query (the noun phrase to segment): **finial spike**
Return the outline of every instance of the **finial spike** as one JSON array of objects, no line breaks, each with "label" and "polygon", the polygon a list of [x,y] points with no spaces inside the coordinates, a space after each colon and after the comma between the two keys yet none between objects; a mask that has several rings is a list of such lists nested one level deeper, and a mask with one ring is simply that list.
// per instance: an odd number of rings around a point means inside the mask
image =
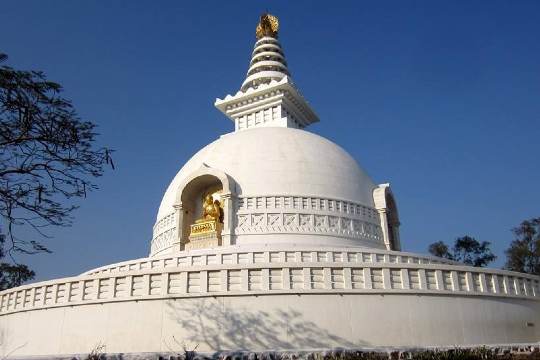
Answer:
[{"label": "finial spike", "polygon": [[278,81],[286,76],[290,76],[284,54],[278,39],[279,22],[277,17],[267,12],[262,14],[256,29],[256,33],[257,39],[248,71],[247,76],[240,89],[244,91],[251,87],[255,88],[261,84],[266,84],[274,80]]},{"label": "finial spike", "polygon": [[274,38],[278,38],[279,23],[278,18],[272,15],[267,11],[261,15],[260,20],[256,28],[256,34],[257,40],[265,36],[269,36]]}]

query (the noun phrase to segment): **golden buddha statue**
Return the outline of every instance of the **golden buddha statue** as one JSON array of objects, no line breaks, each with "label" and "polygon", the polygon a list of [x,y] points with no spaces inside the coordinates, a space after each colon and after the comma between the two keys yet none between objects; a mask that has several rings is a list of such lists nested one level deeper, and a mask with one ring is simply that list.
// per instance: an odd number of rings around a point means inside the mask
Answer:
[{"label": "golden buddha statue", "polygon": [[203,203],[203,213],[201,218],[195,221],[198,223],[206,221],[213,220],[221,223],[223,220],[223,211],[221,208],[219,200],[214,201],[211,194],[205,196]]},{"label": "golden buddha statue", "polygon": [[190,230],[189,241],[185,245],[185,249],[196,249],[222,245],[221,244],[221,234],[223,227],[224,213],[219,200],[214,200],[212,194],[208,194],[203,197],[202,212],[202,217],[196,220],[195,223],[190,225]]}]

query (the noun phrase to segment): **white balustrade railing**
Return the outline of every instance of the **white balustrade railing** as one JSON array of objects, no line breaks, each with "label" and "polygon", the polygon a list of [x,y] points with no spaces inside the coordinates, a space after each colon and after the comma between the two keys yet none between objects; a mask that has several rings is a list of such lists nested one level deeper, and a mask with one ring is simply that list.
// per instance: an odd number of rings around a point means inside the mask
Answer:
[{"label": "white balustrade railing", "polygon": [[[265,263],[257,263],[254,252],[250,263],[240,262],[240,253],[235,264],[214,264],[197,262],[191,257],[191,267],[167,266],[166,259],[148,260],[161,262],[161,266],[154,268],[134,269],[121,272],[100,273],[37,283],[6,290],[0,293],[0,316],[9,313],[63,306],[70,306],[95,303],[189,297],[243,295],[258,295],[282,293],[338,293],[431,294],[469,296],[491,296],[521,298],[540,301],[540,277],[506,271],[445,264],[424,264],[393,262],[356,262],[347,257],[341,261],[322,261],[286,263],[288,262],[272,263],[266,255]],[[301,259],[302,253],[296,252],[294,257]]]},{"label": "white balustrade railing", "polygon": [[339,251],[332,249],[326,251],[320,249],[314,250],[303,248],[287,250],[267,250],[263,249],[247,251],[239,248],[229,247],[222,249],[201,250],[194,252],[183,252],[156,257],[152,257],[132,260],[109,265],[87,271],[83,275],[132,271],[137,270],[170,268],[175,267],[187,267],[205,265],[221,265],[259,263],[294,263],[305,264],[330,262],[376,263],[423,264],[459,264],[455,262],[444,259],[410,253],[371,249],[339,249]]}]

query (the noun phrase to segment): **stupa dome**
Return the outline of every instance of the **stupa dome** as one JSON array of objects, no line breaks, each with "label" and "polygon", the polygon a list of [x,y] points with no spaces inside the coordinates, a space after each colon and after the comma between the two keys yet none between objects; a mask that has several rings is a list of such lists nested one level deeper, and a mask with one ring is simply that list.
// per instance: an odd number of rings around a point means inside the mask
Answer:
[{"label": "stupa dome", "polygon": [[256,128],[224,135],[199,151],[187,162],[177,174],[165,193],[157,217],[158,221],[173,210],[180,184],[189,176],[198,169],[205,166],[221,170],[235,181],[237,195],[250,196],[284,195],[305,196],[315,196],[323,198],[343,200],[373,207],[373,190],[377,187],[367,174],[343,148],[320,136],[307,131],[292,128],[271,127],[267,128]]},{"label": "stupa dome", "polygon": [[[179,171],[165,193],[158,212],[151,252],[152,256],[175,251],[183,235],[175,236],[169,224],[186,224],[193,220],[178,222],[171,219],[181,205],[183,217],[202,212],[197,205],[207,189],[217,189],[232,195],[232,212],[239,215],[229,225],[231,230],[230,245],[286,243],[290,245],[305,244],[328,246],[343,245],[356,245],[385,249],[379,217],[375,209],[374,190],[378,187],[346,151],[329,140],[307,131],[288,127],[255,127],[224,135],[195,154]],[[184,196],[191,183],[195,184],[191,201]]]}]

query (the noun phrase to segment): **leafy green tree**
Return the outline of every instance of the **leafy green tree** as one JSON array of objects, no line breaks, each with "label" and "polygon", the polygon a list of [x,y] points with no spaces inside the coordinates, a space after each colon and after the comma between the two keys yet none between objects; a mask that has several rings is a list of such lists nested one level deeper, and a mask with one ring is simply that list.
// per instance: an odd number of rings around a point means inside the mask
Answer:
[{"label": "leafy green tree", "polygon": [[463,263],[471,266],[480,267],[486,266],[497,258],[492,252],[490,248],[490,243],[485,241],[481,242],[472,237],[466,235],[456,239],[451,250],[444,242],[440,241],[433,243],[429,246],[428,250],[432,255]]},{"label": "leafy green tree", "polygon": [[437,241],[439,242],[432,243],[429,247],[428,249],[429,253],[435,256],[448,259],[453,260],[453,256],[452,255],[449,251],[448,245],[447,245],[442,241]]},{"label": "leafy green tree", "polygon": [[[16,263],[15,253],[32,254],[49,251],[40,241],[21,237],[16,234],[16,229],[22,226],[33,228],[39,237],[44,236],[43,228],[49,226],[70,226],[72,219],[72,212],[78,207],[71,202],[76,198],[85,197],[87,192],[97,188],[93,180],[103,174],[105,164],[112,163],[109,149],[95,147],[95,124],[80,118],[70,101],[61,96],[62,88],[60,84],[48,80],[42,71],[20,71],[7,66],[0,66],[0,215],[4,223],[2,236],[0,240],[0,290],[17,285],[34,277],[34,272],[24,265]],[[6,54],[0,54],[0,62],[7,60]]]},{"label": "leafy green tree", "polygon": [[516,238],[511,242],[510,246],[505,252],[507,258],[505,268],[509,270],[532,274],[536,275],[540,275],[540,217],[523,221],[520,225],[512,230]]}]

